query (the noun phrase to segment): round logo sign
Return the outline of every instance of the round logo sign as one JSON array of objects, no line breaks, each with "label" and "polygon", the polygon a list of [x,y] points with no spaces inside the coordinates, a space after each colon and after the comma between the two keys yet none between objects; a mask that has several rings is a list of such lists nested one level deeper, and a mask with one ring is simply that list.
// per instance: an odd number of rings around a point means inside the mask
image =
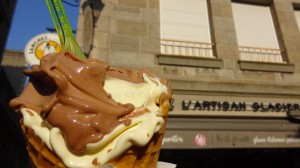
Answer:
[{"label": "round logo sign", "polygon": [[194,138],[195,143],[199,146],[206,146],[206,138],[203,134],[199,133],[200,134],[197,134]]},{"label": "round logo sign", "polygon": [[24,52],[25,58],[28,64],[32,65],[35,64],[39,64],[42,57],[48,54],[61,52],[60,51],[61,49],[59,39],[56,33],[43,33],[32,38],[27,44]]}]

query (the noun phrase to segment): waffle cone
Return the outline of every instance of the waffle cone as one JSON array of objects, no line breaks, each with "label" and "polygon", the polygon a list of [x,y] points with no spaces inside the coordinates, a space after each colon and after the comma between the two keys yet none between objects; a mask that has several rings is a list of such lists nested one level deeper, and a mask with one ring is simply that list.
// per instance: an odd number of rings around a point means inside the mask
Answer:
[{"label": "waffle cone", "polygon": [[[163,135],[165,131],[166,123],[167,118],[169,109],[169,101],[166,99],[161,105],[163,117],[165,121],[164,124],[158,133],[154,134],[153,136],[147,145],[143,147],[138,147],[134,146],[130,148],[119,157],[118,158],[107,163],[111,165],[115,168],[155,168],[157,163],[160,151]],[[46,144],[42,142],[42,141],[39,137],[35,135],[34,131],[32,129],[25,127],[21,122],[21,126],[27,141],[27,148],[33,167],[38,168],[66,168],[63,162],[57,155],[47,148]]]},{"label": "waffle cone", "polygon": [[33,130],[27,127],[26,127],[22,124],[21,123],[21,127],[22,129],[24,134],[27,141],[27,148],[33,167],[38,168],[66,168],[62,161],[57,155],[47,148],[46,144],[42,142],[42,140],[37,136],[35,134]]}]

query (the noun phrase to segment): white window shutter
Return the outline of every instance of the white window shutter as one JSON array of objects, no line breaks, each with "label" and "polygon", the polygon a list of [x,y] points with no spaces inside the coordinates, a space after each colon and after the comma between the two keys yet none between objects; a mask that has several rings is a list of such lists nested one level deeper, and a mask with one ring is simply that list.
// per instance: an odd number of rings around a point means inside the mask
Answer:
[{"label": "white window shutter", "polygon": [[245,46],[263,48],[274,48],[279,49],[277,38],[275,31],[274,25],[269,6],[249,5],[248,4],[232,3],[234,20],[237,36],[239,46]]},{"label": "white window shutter", "polygon": [[160,0],[161,14],[161,35],[162,39],[173,39],[187,41],[193,41],[210,43],[211,42],[209,22],[208,15],[207,4],[207,0]]},{"label": "white window shutter", "polygon": [[270,7],[268,6],[255,5],[238,3],[232,3],[233,14],[236,33],[240,52],[241,59],[244,60],[256,61],[271,62],[283,62],[274,25],[271,13]]}]

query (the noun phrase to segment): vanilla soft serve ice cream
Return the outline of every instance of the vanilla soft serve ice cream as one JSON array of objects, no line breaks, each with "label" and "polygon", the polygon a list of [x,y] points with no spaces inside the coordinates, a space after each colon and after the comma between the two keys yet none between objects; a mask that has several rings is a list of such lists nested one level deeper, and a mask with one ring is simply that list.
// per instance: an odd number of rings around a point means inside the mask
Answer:
[{"label": "vanilla soft serve ice cream", "polygon": [[76,167],[80,168],[93,167],[98,167],[105,164],[118,157],[128,149],[133,146],[143,147],[150,141],[154,134],[158,132],[165,123],[164,118],[167,114],[163,114],[160,104],[171,97],[171,90],[164,80],[159,79],[149,72],[145,70],[135,71],[127,69],[113,69],[105,63],[96,59],[87,59],[83,60],[76,57],[71,52],[61,52],[58,54],[51,54],[42,58],[40,65],[34,65],[30,70],[26,70],[25,74],[30,77],[30,81],[20,96],[12,100],[10,104],[16,111],[20,111],[22,115],[24,125],[34,131],[34,132],[48,148],[60,158],[66,167]]}]

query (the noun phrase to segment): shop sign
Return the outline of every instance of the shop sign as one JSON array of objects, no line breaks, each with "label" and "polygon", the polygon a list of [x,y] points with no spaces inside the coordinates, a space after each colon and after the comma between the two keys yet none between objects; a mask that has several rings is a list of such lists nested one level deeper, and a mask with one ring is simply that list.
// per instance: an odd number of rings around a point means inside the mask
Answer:
[{"label": "shop sign", "polygon": [[38,64],[39,64],[41,58],[46,55],[48,54],[57,53],[61,50],[59,38],[58,38],[57,34],[53,33],[43,33],[34,37],[26,44],[24,52],[25,57],[26,61],[29,65]]},{"label": "shop sign", "polygon": [[223,111],[251,111],[258,112],[256,111],[265,112],[271,111],[274,112],[279,112],[296,111],[300,111],[300,107],[299,104],[295,103],[279,103],[277,102],[273,103],[269,103],[255,102],[251,103],[241,102],[231,102],[223,101],[225,102],[215,101],[209,101],[189,100],[182,100],[182,104],[181,108],[183,111],[192,110],[211,110],[216,111],[214,110]]},{"label": "shop sign", "polygon": [[217,131],[211,133],[211,137],[214,145],[216,145],[213,147],[225,148],[223,147],[239,148],[243,148],[247,147],[251,148],[255,148],[266,147],[264,148],[273,147],[300,147],[300,137],[294,132],[272,132],[268,131],[252,132],[248,131],[244,132],[238,131],[237,132],[233,131]]},{"label": "shop sign", "polygon": [[[240,97],[236,97],[232,96],[230,101],[226,100],[227,97],[222,98],[217,96],[203,96],[199,98],[195,95],[185,95],[181,97],[180,95],[174,95],[170,105],[170,115],[229,115],[252,116],[261,116],[266,117],[270,116],[272,117],[276,116],[281,117],[286,117],[288,112],[292,111],[296,112],[300,112],[300,100],[294,99],[270,98],[258,98]],[[203,99],[203,97],[207,99]]]},{"label": "shop sign", "polygon": [[194,149],[217,148],[269,148],[280,147],[278,148],[300,147],[300,137],[294,132],[285,132],[263,131],[256,132],[250,131],[203,131],[191,130],[193,131],[185,130],[167,130],[164,136],[162,146],[163,149]]}]

